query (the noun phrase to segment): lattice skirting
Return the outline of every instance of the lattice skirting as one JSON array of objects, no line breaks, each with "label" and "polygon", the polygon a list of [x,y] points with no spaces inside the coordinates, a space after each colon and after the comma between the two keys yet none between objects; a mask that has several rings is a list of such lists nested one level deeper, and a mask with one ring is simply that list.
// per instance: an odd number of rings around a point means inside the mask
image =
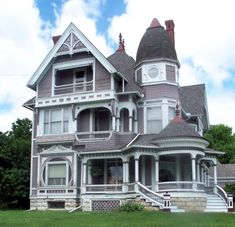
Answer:
[{"label": "lattice skirting", "polygon": [[92,211],[110,211],[115,209],[119,207],[120,205],[120,200],[92,200]]}]

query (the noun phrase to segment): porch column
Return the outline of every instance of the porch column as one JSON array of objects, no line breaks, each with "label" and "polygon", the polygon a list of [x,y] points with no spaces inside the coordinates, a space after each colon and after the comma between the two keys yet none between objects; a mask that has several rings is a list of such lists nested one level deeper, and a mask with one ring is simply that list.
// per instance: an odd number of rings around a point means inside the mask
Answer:
[{"label": "porch column", "polygon": [[158,186],[159,180],[159,157],[156,157],[155,160],[155,191],[157,192],[159,189],[159,184]]},{"label": "porch column", "polygon": [[116,127],[116,118],[114,114],[112,117],[112,131],[115,131]]},{"label": "porch column", "polygon": [[193,186],[193,190],[196,190],[196,158],[194,157],[192,157],[191,161],[192,159],[192,178]]},{"label": "porch column", "polygon": [[77,188],[77,156],[78,158],[77,153],[74,153],[74,175],[73,182],[74,180],[74,184]]},{"label": "porch column", "polygon": [[126,160],[124,160],[123,163],[123,184],[122,191],[124,192],[128,192],[129,175],[129,162]]},{"label": "porch column", "polygon": [[197,181],[200,182],[200,161],[197,161]]},{"label": "porch column", "polygon": [[210,186],[209,178],[209,174],[207,169],[206,174],[206,178],[207,186]]},{"label": "porch column", "polygon": [[132,132],[133,130],[132,126],[133,126],[132,122],[133,118],[132,116],[129,116],[129,131]]},{"label": "porch column", "polygon": [[118,116],[116,119],[116,131],[119,132],[120,132],[120,118]]},{"label": "porch column", "polygon": [[139,182],[139,158],[135,158],[135,182]]},{"label": "porch column", "polygon": [[181,179],[180,174],[180,156],[178,155],[176,155],[176,181],[180,181],[180,177]]},{"label": "porch column", "polygon": [[[215,164],[213,164],[214,174],[214,193],[217,193],[217,165]],[[209,176],[208,177],[209,179]]]},{"label": "porch column", "polygon": [[[202,165],[201,168],[201,179],[202,183],[205,183],[204,174],[204,169]],[[206,187],[206,184],[205,185]]]},{"label": "porch column", "polygon": [[203,173],[204,171],[204,181],[206,186],[208,186],[207,182],[207,178],[206,169],[204,169]]},{"label": "porch column", "polygon": [[83,194],[86,193],[86,186],[87,172],[87,161],[85,160],[83,160],[82,165],[82,192]]},{"label": "porch column", "polygon": [[141,169],[141,182],[144,186],[145,184],[145,170],[146,166],[145,168],[146,158],[145,157],[147,156],[142,156],[141,159],[141,165],[140,163]]}]

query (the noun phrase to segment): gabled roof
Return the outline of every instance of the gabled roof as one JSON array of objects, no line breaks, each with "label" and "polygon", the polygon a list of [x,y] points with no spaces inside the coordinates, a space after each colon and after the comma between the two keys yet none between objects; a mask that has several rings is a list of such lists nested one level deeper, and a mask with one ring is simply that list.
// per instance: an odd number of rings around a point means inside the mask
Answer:
[{"label": "gabled roof", "polygon": [[58,51],[69,36],[71,33],[75,34],[75,35],[82,43],[94,56],[106,69],[108,72],[112,73],[116,73],[120,76],[126,79],[122,74],[118,72],[118,71],[105,57],[87,38],[73,23],[70,23],[70,24],[53,47],[48,54],[44,59],[35,72],[28,82],[27,86],[35,90],[37,82],[43,77],[50,64],[52,63],[55,56]]},{"label": "gabled roof", "polygon": [[36,97],[34,97],[32,98],[23,104],[23,108],[24,107],[28,109],[33,110],[35,106],[35,101]]},{"label": "gabled roof", "polygon": [[176,137],[174,138],[184,137],[195,138],[199,138],[203,139],[203,137],[197,133],[195,129],[194,129],[186,122],[179,116],[177,116],[156,136],[156,139],[169,138],[171,138]]},{"label": "gabled roof", "polygon": [[124,89],[125,92],[137,92],[142,93],[142,89],[139,87],[135,81],[135,77],[134,70],[135,62],[133,58],[131,56],[127,55],[125,51],[123,50],[121,51],[117,51],[113,54],[107,58],[116,69],[120,72],[126,77],[128,81],[125,86]]},{"label": "gabled roof", "polygon": [[202,116],[203,119],[202,120],[205,128],[206,130],[208,126],[209,128],[209,121],[206,96],[206,91],[205,84],[196,84],[198,85],[184,86],[180,87],[179,93],[181,102],[182,108],[185,112],[189,113],[193,116]]}]

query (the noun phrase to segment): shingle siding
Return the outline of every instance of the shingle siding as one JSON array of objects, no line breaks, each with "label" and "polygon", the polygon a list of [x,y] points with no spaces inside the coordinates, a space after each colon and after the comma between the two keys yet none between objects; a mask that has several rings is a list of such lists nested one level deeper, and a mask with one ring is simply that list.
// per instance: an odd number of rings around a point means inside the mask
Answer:
[{"label": "shingle siding", "polygon": [[159,84],[157,85],[149,85],[144,87],[144,91],[145,97],[146,100],[151,99],[166,98],[179,99],[179,92],[177,87],[172,85],[166,84]]}]

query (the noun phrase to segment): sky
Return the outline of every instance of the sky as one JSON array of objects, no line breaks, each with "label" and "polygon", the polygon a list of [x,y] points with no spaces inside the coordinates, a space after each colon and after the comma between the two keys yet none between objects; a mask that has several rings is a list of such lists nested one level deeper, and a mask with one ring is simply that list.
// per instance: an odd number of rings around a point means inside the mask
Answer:
[{"label": "sky", "polygon": [[222,123],[231,127],[235,130],[235,15],[235,0],[190,0],[144,0],[23,0],[0,0],[0,131],[5,132],[11,129],[11,125],[18,118],[32,118],[32,112],[21,105],[34,96],[35,92],[25,86],[28,81],[53,45],[51,37],[62,33],[72,21],[107,58],[118,48],[118,36],[121,31],[125,40],[126,52],[135,59],[138,46],[140,40],[153,18],[157,18],[164,27],[164,20],[173,19],[175,24],[175,38],[177,55],[181,64],[180,73],[180,86],[205,83],[206,85],[210,124],[217,124]]}]

